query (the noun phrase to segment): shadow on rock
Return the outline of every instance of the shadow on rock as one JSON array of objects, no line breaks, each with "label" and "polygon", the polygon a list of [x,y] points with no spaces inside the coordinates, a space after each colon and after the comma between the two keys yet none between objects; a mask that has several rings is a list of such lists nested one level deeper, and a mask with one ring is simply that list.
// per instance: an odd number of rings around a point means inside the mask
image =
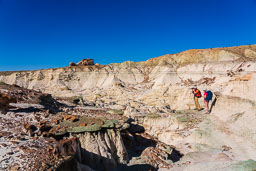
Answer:
[{"label": "shadow on rock", "polygon": [[62,165],[61,164],[57,170],[58,171],[70,171],[70,170],[74,171],[78,171],[82,170],[87,171],[128,171],[132,170],[135,171],[149,171],[149,170],[153,171],[158,170],[152,166],[148,164],[137,164],[130,166],[125,165],[127,164],[123,164],[119,163],[113,159],[107,158],[94,153],[88,151],[84,149],[79,149],[81,150],[81,154],[77,153],[76,157],[68,158]]},{"label": "shadow on rock", "polygon": [[138,134],[132,134],[128,132],[124,132],[123,134],[122,132],[122,136],[124,143],[125,147],[126,147],[128,152],[129,158],[136,157],[140,156],[145,149],[149,147],[156,147],[156,141],[151,139],[148,139]]},{"label": "shadow on rock", "polygon": [[211,104],[211,106],[209,112],[211,113],[213,108],[216,104],[217,98],[215,97]]},{"label": "shadow on rock", "polygon": [[19,113],[27,113],[40,112],[41,110],[37,108],[31,107],[27,108],[23,108],[14,110],[12,110],[12,112]]},{"label": "shadow on rock", "polygon": [[157,169],[152,166],[148,164],[137,164],[135,165],[129,166],[125,165],[121,165],[115,169],[110,170],[112,171],[156,171]]}]

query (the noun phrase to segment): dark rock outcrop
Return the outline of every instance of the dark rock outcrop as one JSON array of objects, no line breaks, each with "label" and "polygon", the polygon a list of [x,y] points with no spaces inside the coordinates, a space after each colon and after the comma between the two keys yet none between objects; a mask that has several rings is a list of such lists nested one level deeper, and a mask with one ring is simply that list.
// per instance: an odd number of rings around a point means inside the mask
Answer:
[{"label": "dark rock outcrop", "polygon": [[9,107],[9,104],[12,103],[16,103],[17,101],[17,100],[8,95],[1,93],[0,94],[0,107],[1,109]]},{"label": "dark rock outcrop", "polygon": [[88,66],[95,65],[94,62],[94,60],[92,59],[86,58],[88,59],[83,59],[79,62],[77,63],[71,62],[70,61],[69,66]]}]

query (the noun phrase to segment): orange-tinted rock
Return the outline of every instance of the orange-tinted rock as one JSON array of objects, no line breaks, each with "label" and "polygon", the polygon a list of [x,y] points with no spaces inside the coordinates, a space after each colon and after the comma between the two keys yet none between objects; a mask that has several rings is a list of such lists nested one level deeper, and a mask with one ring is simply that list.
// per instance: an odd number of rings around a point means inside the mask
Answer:
[{"label": "orange-tinted rock", "polygon": [[69,115],[65,115],[64,118],[64,120],[68,120],[73,116]]},{"label": "orange-tinted rock", "polygon": [[20,170],[19,166],[17,165],[13,166],[11,169],[10,167],[10,171],[16,171]]},{"label": "orange-tinted rock", "polygon": [[36,151],[37,150],[33,149],[23,146],[18,146],[19,150],[20,149],[25,153],[32,153]]},{"label": "orange-tinted rock", "polygon": [[64,120],[67,120],[73,122],[80,120],[75,116],[69,115],[65,115],[64,118]]},{"label": "orange-tinted rock", "polygon": [[[39,127],[40,133],[42,133],[43,136],[49,136],[49,132],[52,128],[52,127],[49,122],[43,121],[41,121],[38,127]],[[51,132],[52,134],[52,131]]]},{"label": "orange-tinted rock", "polygon": [[84,125],[84,127],[87,126],[87,123],[82,123],[79,125],[83,127]]},{"label": "orange-tinted rock", "polygon": [[69,121],[74,122],[79,120],[76,116],[72,116],[69,120],[68,118]]},{"label": "orange-tinted rock", "polygon": [[23,126],[27,131],[30,127],[30,124],[28,123],[24,123]]},{"label": "orange-tinted rock", "polygon": [[55,125],[56,124],[59,124],[61,121],[61,119],[58,119],[54,120]]},{"label": "orange-tinted rock", "polygon": [[0,108],[2,108],[9,107],[9,103],[15,103],[18,101],[16,99],[12,98],[12,97],[5,94],[0,93]]},{"label": "orange-tinted rock", "polygon": [[65,131],[65,128],[62,128],[58,130],[61,132]]},{"label": "orange-tinted rock", "polygon": [[61,126],[60,125],[55,128],[57,130],[61,129]]}]

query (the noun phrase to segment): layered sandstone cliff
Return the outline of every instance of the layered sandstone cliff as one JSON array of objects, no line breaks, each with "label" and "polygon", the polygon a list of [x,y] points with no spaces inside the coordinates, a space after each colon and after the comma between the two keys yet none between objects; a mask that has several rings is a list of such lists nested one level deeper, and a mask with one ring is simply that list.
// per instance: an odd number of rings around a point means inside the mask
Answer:
[{"label": "layered sandstone cliff", "polygon": [[[30,71],[0,72],[0,81],[10,84],[15,84],[30,89],[38,90],[51,94],[55,97],[73,102],[78,100],[81,105],[105,109],[112,113],[121,113],[132,119],[134,123],[144,127],[146,133],[169,145],[175,145],[179,151],[185,155],[177,164],[168,165],[168,169],[179,170],[190,170],[210,168],[219,170],[227,168],[231,169],[243,167],[255,166],[256,155],[256,127],[254,126],[256,106],[256,45],[196,50],[190,50],[176,54],[163,56],[150,59],[144,62],[126,62],[119,64],[114,63],[104,66],[74,66],[61,68]],[[209,89],[214,92],[211,115],[205,115],[204,111],[198,112],[193,110],[194,106],[193,98],[190,87],[196,85],[200,90]],[[203,99],[201,98],[200,103],[203,107]],[[198,158],[205,158],[201,162]],[[82,138],[87,142],[87,138]]]}]

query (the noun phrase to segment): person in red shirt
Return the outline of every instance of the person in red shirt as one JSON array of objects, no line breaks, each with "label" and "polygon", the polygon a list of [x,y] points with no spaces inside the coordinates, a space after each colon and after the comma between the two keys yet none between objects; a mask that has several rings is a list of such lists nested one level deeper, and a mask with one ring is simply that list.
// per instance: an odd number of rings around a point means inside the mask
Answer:
[{"label": "person in red shirt", "polygon": [[207,114],[211,113],[209,111],[209,102],[210,100],[208,98],[208,94],[206,88],[204,91],[204,101],[206,110],[206,114]]}]

